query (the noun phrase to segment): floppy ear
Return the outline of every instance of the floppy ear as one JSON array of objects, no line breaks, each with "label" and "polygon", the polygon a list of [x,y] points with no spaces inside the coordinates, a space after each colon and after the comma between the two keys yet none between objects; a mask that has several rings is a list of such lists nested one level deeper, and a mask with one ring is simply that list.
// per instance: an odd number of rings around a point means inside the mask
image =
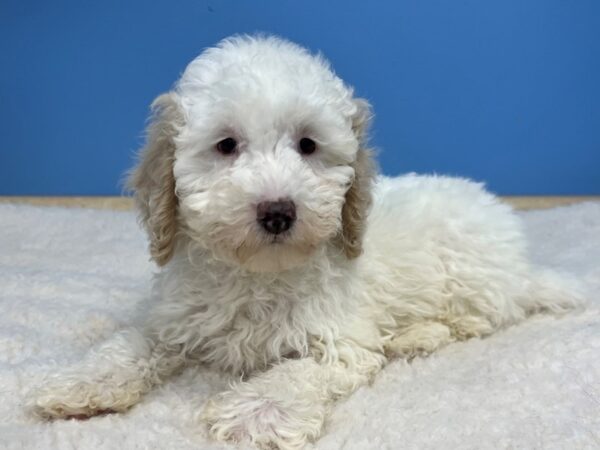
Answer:
[{"label": "floppy ear", "polygon": [[152,113],[147,132],[147,141],[145,147],[140,151],[138,164],[129,175],[127,185],[135,194],[135,203],[139,213],[139,219],[149,235],[151,256],[159,266],[166,264],[171,258],[174,248],[177,225],[176,219],[178,200],[175,193],[175,181],[173,173],[173,167],[175,147],[174,139],[183,123],[183,115],[180,109],[177,95],[173,93],[167,93],[156,98],[152,104]]},{"label": "floppy ear", "polygon": [[358,257],[362,252],[362,240],[365,230],[366,220],[371,202],[371,187],[376,172],[371,150],[367,148],[367,134],[372,114],[370,104],[365,99],[354,99],[357,109],[353,117],[352,127],[360,146],[355,160],[351,165],[355,172],[352,184],[346,194],[345,201],[342,211],[342,230],[341,241],[344,252],[349,259]]}]

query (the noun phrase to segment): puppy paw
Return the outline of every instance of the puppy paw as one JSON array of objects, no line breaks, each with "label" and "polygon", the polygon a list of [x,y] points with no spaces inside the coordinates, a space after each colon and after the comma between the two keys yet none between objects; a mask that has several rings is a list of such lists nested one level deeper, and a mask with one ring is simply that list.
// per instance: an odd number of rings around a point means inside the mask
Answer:
[{"label": "puppy paw", "polygon": [[155,370],[150,362],[150,349],[144,336],[132,328],[118,333],[89,352],[84,359],[74,365],[61,368],[55,373],[46,376],[28,395],[26,406],[31,413],[42,418],[84,418],[105,413],[125,411],[139,401],[142,395],[149,391],[155,378]]},{"label": "puppy paw", "polygon": [[386,352],[393,355],[405,358],[411,359],[417,356],[423,356],[429,354],[454,340],[450,328],[446,325],[438,322],[426,321],[407,326],[404,330],[385,345]]},{"label": "puppy paw", "polygon": [[316,409],[315,405],[306,404],[302,405],[297,402],[290,402],[290,404],[260,396],[252,392],[241,392],[233,390],[224,392],[214,397],[207,402],[201,415],[201,419],[208,424],[209,435],[216,440],[240,442],[249,442],[262,449],[296,450],[304,448],[307,442],[314,440],[320,433],[324,418],[324,412]]},{"label": "puppy paw", "polygon": [[70,418],[83,419],[93,416],[116,412],[123,412],[139,401],[144,389],[137,383],[127,383],[119,384],[117,380],[72,380],[58,377],[47,382],[30,393],[27,400],[26,407],[35,416],[46,419],[63,419]]}]

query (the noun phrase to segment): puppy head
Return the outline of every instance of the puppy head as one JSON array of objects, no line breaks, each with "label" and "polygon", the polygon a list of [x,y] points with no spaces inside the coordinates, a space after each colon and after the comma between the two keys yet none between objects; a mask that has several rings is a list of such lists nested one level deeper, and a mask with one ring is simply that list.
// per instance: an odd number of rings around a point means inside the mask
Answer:
[{"label": "puppy head", "polygon": [[364,223],[369,205],[373,166],[365,143],[371,109],[366,101],[353,98],[351,89],[332,73],[326,61],[291,43],[274,38],[237,37],[223,41],[219,46],[206,51],[189,65],[173,92],[159,97],[154,103],[154,116],[149,129],[148,142],[129,180],[136,194],[136,202],[149,235],[151,255],[160,266],[171,258],[178,233],[185,234],[213,254],[216,258],[252,271],[277,272],[304,264],[317,249],[329,243],[337,244],[349,259],[360,255]]}]

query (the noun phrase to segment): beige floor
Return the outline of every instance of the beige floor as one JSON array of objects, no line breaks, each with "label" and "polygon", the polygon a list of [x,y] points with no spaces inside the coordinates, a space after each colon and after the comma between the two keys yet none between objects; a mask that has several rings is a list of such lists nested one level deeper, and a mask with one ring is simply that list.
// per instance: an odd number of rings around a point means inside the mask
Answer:
[{"label": "beige floor", "polygon": [[[82,207],[102,209],[127,210],[132,209],[132,199],[128,197],[47,197],[36,196],[34,197],[14,196],[0,196],[0,203],[16,203],[47,206]],[[600,196],[507,196],[501,198],[518,209],[543,209],[585,201],[600,201]]]}]

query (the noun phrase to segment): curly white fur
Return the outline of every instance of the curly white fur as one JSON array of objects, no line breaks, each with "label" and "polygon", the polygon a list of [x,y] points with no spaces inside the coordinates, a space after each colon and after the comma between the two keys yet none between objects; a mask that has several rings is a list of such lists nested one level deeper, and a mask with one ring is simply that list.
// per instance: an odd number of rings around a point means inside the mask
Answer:
[{"label": "curly white fur", "polygon": [[[477,184],[464,179],[410,175],[397,178],[377,177],[372,185],[368,152],[364,139],[370,109],[331,71],[325,60],[281,39],[269,37],[236,37],[204,52],[190,64],[173,92],[158,98],[147,146],[131,179],[143,222],[149,233],[152,257],[163,266],[139,324],[121,332],[94,350],[79,364],[51,377],[31,395],[31,407],[42,417],[86,416],[108,411],[124,411],[138,402],[141,396],[187,364],[200,363],[240,374],[243,380],[210,400],[198,416],[216,439],[253,442],[258,446],[297,449],[320,435],[332,403],[369,381],[393,354],[406,358],[429,353],[455,340],[482,337],[540,311],[561,312],[577,304],[576,288],[551,285],[528,264],[519,222],[509,209]],[[263,232],[256,219],[257,203],[291,198],[297,207],[297,221],[289,231],[274,238]],[[216,143],[230,136],[239,142],[234,155],[224,155],[215,150]],[[301,137],[308,137],[317,143],[316,153],[303,156],[297,147]]]}]

